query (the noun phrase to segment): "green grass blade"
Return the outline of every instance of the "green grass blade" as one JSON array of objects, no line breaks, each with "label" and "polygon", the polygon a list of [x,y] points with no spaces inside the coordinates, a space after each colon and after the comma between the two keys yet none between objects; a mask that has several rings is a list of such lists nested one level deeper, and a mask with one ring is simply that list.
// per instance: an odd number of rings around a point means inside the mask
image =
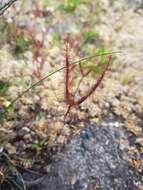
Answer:
[{"label": "green grass blade", "polygon": [[[10,107],[18,100],[24,95],[32,89],[39,85],[48,78],[57,73],[66,68],[66,66],[64,66],[52,72],[41,79],[33,84],[28,88],[25,90],[13,100],[11,102],[7,108],[6,106],[4,113],[7,112]],[[72,64],[78,64],[80,61],[80,63],[88,60],[89,59],[95,58],[96,57],[110,55],[114,54],[121,53],[120,51],[115,51],[117,52],[99,52],[91,56],[86,57],[76,61],[69,63]]]}]

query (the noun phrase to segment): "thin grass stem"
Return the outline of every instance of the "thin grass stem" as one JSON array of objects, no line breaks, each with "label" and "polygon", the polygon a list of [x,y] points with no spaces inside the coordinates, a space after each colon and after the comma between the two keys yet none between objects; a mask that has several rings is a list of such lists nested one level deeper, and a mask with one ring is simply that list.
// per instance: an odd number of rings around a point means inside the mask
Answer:
[{"label": "thin grass stem", "polygon": [[[19,95],[14,99],[13,99],[9,105],[5,108],[3,113],[2,116],[6,115],[5,114],[12,105],[24,95],[32,89],[39,85],[48,78],[57,73],[61,71],[62,70],[66,69],[66,66],[64,66],[52,72],[41,79],[33,84],[28,88],[25,90]],[[78,64],[82,62],[82,63],[88,59],[91,59],[98,56],[103,56],[110,55],[114,54],[121,53],[120,51],[114,51],[116,52],[111,52],[97,53],[91,56],[86,57],[76,61],[71,62],[70,65],[73,64]]]}]

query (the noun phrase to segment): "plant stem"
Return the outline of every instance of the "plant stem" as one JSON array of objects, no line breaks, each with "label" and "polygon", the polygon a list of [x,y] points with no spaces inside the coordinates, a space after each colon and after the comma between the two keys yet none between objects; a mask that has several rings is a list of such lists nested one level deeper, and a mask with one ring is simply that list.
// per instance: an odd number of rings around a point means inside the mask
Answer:
[{"label": "plant stem", "polygon": [[13,100],[11,102],[8,106],[7,108],[6,106],[6,110],[7,110],[19,99],[30,90],[39,85],[46,79],[53,75],[54,74],[66,68],[65,66],[63,67],[62,67],[59,69],[55,71],[54,71],[47,75],[43,78],[40,80],[36,82],[24,91]]},{"label": "plant stem", "polygon": [[[25,90],[13,100],[12,100],[10,104],[5,108],[4,113],[6,113],[11,106],[19,99],[24,95],[30,90],[39,85],[46,79],[60,71],[66,68],[66,66],[64,66],[52,72],[44,77],[38,81],[36,82],[28,88]],[[71,63],[70,64],[70,65],[79,63],[80,61],[80,63],[86,61],[87,59],[91,59],[98,56],[104,56],[118,53],[122,53],[118,51],[116,52],[112,52],[98,53],[94,55],[83,58],[79,60],[75,61]]]}]

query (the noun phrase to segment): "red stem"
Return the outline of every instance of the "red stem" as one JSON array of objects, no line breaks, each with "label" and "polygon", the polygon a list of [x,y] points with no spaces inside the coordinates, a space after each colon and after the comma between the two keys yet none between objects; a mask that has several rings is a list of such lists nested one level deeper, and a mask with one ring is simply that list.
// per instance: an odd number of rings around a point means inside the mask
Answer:
[{"label": "red stem", "polygon": [[102,74],[97,81],[90,89],[91,90],[87,91],[85,95],[78,100],[74,102],[74,105],[79,105],[87,99],[97,88],[100,84],[105,75],[105,74],[108,69],[110,63],[112,59],[112,56],[109,56],[109,60],[108,63],[105,68],[103,72],[102,73]]},{"label": "red stem", "polygon": [[72,105],[74,104],[74,101],[69,91],[70,82],[69,79],[69,71],[70,73],[69,68],[70,70],[69,66],[70,68],[69,57],[69,44],[70,42],[68,38],[65,40],[65,49],[66,47],[65,52],[65,64],[66,68],[65,77],[65,84],[66,82],[65,89],[65,100],[67,104]]}]

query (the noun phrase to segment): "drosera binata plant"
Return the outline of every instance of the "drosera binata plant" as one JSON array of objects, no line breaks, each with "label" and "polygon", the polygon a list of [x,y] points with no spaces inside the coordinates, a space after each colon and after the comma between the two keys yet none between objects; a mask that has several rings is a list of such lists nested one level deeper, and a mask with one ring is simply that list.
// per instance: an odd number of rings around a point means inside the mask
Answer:
[{"label": "drosera binata plant", "polygon": [[[84,60],[82,59],[79,60],[78,65],[72,64],[70,64],[70,52],[71,50],[75,51],[77,55],[80,55],[79,50],[80,52],[80,49],[77,43],[73,40],[68,37],[65,40],[65,67],[66,65],[65,74],[65,101],[68,106],[67,113],[66,111],[65,117],[65,119],[67,115],[72,107],[78,106],[82,103],[89,97],[91,96],[98,87],[102,81],[106,73],[109,69],[109,65],[111,64],[112,60],[112,53],[116,53],[118,52],[107,53],[102,51],[97,53],[96,56],[90,57]],[[83,95],[77,99],[75,98],[77,92],[79,91],[81,83],[83,82],[84,78],[89,77],[87,76],[92,75],[95,79],[95,80],[94,84],[85,91]],[[79,67],[79,73],[81,76],[76,88],[76,89],[73,93],[72,90],[73,80],[72,75],[77,66]],[[92,59],[96,57],[100,57],[100,60],[96,60],[96,62],[92,62]]]},{"label": "drosera binata plant", "polygon": [[[101,83],[106,73],[107,72],[112,61],[112,54],[116,54],[121,52],[117,51],[119,52],[98,52],[93,55],[85,57],[83,57],[75,61],[69,61],[72,60],[69,53],[70,49],[76,50],[77,55],[79,50],[78,44],[68,37],[64,39],[65,49],[65,54],[64,52],[65,61],[64,66],[50,73],[36,82],[34,83],[14,99],[13,99],[7,107],[6,106],[2,112],[1,110],[0,116],[0,120],[4,119],[17,101],[32,89],[40,85],[47,79],[57,73],[63,70],[64,70],[65,76],[65,102],[68,106],[68,109],[65,114],[64,119],[64,121],[70,110],[73,107],[78,106],[86,100],[90,95],[94,93],[94,92]],[[87,77],[88,75],[92,75],[94,78],[96,75],[96,80],[94,84],[80,97],[76,100],[76,94],[80,87],[81,82],[82,83],[83,79]],[[74,92],[70,91],[72,90],[72,86],[73,80],[71,77],[73,72],[76,67],[79,67],[79,71],[81,76],[80,82],[79,80],[76,90]],[[94,61],[92,65],[92,60],[97,57],[101,57],[100,61],[95,64]]]}]

